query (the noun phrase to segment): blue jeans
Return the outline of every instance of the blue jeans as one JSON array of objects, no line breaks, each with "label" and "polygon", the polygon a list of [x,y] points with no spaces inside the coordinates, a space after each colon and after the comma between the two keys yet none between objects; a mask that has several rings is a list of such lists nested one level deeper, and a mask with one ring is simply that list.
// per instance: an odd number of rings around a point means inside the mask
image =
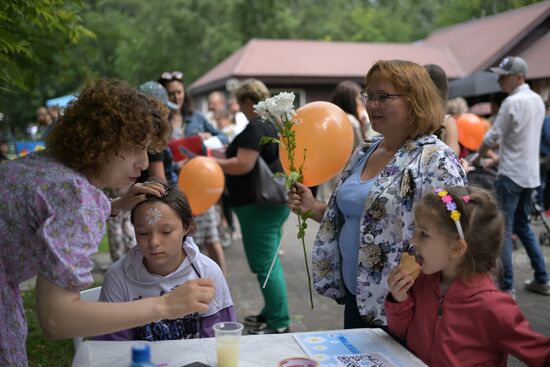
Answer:
[{"label": "blue jeans", "polygon": [[545,267],[544,257],[541,251],[540,246],[531,228],[528,217],[532,210],[531,195],[533,189],[520,187],[506,176],[498,176],[496,183],[496,189],[497,199],[503,212],[505,220],[505,224],[504,243],[502,248],[501,257],[503,272],[499,285],[502,290],[510,290],[514,288],[513,276],[512,253],[512,233],[515,233],[521,241],[530,259],[532,268],[534,269],[534,276],[537,283],[543,284],[548,281],[548,277]]}]

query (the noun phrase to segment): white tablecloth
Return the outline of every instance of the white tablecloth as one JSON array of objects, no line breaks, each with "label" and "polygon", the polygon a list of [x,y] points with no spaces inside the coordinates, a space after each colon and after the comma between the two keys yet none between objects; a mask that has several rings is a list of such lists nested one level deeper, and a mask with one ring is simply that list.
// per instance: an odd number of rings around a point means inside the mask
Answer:
[{"label": "white tablecloth", "polygon": [[[309,334],[307,333],[290,333],[286,334],[255,336],[242,336],[241,345],[240,367],[276,366],[279,361],[289,357],[306,355],[294,338],[294,334]],[[195,361],[199,361],[214,367],[216,363],[215,338],[165,341],[148,343],[151,348],[153,362],[159,366],[168,367],[180,367]],[[131,352],[132,346],[144,342],[132,341],[127,342],[85,341],[79,348],[73,360],[72,367],[129,367],[131,360]],[[368,332],[372,343],[369,342],[369,352],[377,352],[380,348],[376,347],[384,344],[384,349],[392,351],[392,360],[397,361],[396,366],[426,366],[422,362],[380,329],[354,329],[329,331],[333,333],[346,334],[358,332]]]}]

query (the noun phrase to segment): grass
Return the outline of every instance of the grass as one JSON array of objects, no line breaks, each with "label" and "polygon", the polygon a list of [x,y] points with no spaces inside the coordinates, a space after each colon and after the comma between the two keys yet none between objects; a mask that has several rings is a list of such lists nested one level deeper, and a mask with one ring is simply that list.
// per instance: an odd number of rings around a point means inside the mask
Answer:
[{"label": "grass", "polygon": [[30,367],[47,367],[70,366],[71,364],[74,351],[72,340],[51,341],[45,338],[39,325],[36,311],[35,290],[23,292],[23,299],[28,327],[27,346],[28,361]]},{"label": "grass", "polygon": [[[30,367],[57,367],[70,366],[74,355],[74,351],[72,339],[53,341],[46,339],[42,332],[37,318],[35,290],[31,290],[22,292],[23,299],[28,328],[28,333],[26,347],[27,347],[28,361]],[[107,235],[101,241],[98,252],[109,253]],[[95,287],[101,285],[101,283],[95,283],[89,287]]]},{"label": "grass", "polygon": [[109,236],[105,235],[102,240],[99,246],[98,251],[100,253],[109,253],[108,238],[108,237]]}]

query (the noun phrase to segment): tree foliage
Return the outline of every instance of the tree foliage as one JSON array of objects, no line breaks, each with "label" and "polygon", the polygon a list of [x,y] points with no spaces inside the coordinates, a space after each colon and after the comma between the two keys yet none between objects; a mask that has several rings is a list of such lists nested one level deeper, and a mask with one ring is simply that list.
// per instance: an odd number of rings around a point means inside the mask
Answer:
[{"label": "tree foliage", "polygon": [[0,81],[4,81],[4,87],[11,84],[24,89],[27,81],[32,79],[33,67],[40,63],[47,63],[51,61],[51,54],[68,42],[75,44],[83,37],[94,37],[93,33],[83,26],[76,10],[80,2],[76,0],[67,1],[59,0],[11,0],[0,2],[0,61],[2,67],[0,71]]},{"label": "tree foliage", "polygon": [[[9,123],[24,126],[33,119],[34,110],[47,99],[73,92],[87,79],[101,77],[124,79],[135,85],[148,80],[156,80],[162,71],[180,70],[184,72],[186,82],[190,83],[253,38],[274,38],[385,42],[410,42],[424,38],[436,28],[538,2],[534,0],[264,0],[83,0],[9,0],[0,2],[0,64],[0,108]],[[26,86],[26,90],[12,90]]]}]

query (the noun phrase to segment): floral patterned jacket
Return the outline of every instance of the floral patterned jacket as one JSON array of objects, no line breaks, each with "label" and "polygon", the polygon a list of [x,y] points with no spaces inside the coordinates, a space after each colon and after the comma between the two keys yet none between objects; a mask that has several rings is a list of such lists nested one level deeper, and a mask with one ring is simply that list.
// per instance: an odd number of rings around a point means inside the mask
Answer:
[{"label": "floral patterned jacket", "polygon": [[[360,313],[367,322],[379,325],[387,324],[383,306],[387,291],[387,278],[391,270],[399,261],[402,252],[407,249],[414,230],[413,205],[423,194],[437,187],[450,186],[463,186],[466,182],[466,176],[456,156],[449,147],[432,135],[427,135],[414,139],[408,140],[397,152],[377,178],[365,201],[360,228],[357,282],[357,302]],[[340,249],[338,244],[339,234],[343,224],[343,217],[336,203],[336,193],[342,184],[351,174],[353,168],[376,140],[365,142],[355,151],[330,199],[315,240],[312,255],[312,262],[314,287],[319,294],[339,301],[345,296]]]}]

